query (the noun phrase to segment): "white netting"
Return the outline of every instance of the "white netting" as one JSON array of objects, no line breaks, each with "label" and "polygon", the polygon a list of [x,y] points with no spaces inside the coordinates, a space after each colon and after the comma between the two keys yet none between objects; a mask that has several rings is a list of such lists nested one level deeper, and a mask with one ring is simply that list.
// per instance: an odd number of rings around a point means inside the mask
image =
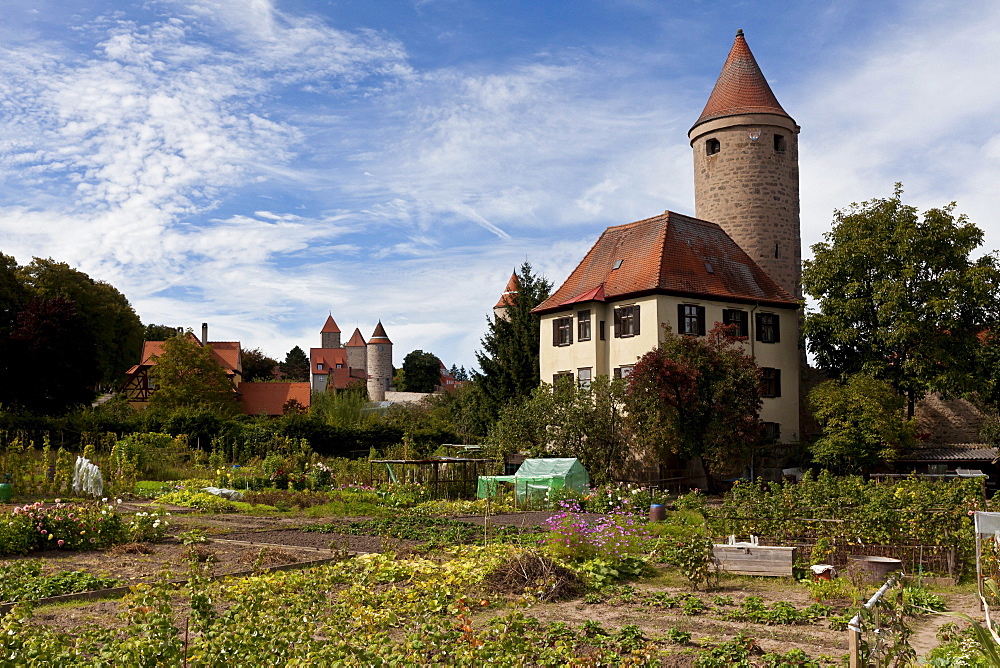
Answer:
[{"label": "white netting", "polygon": [[72,487],[74,493],[81,494],[87,494],[94,497],[100,497],[103,493],[104,483],[102,475],[98,467],[87,459],[78,455],[74,468]]}]

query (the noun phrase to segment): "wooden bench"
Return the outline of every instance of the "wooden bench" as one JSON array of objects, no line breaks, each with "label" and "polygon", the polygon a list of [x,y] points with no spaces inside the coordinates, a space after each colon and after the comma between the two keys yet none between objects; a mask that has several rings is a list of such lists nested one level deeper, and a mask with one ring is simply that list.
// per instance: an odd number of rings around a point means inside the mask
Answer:
[{"label": "wooden bench", "polygon": [[714,544],[713,549],[713,562],[717,571],[735,574],[774,577],[792,577],[796,551],[796,547],[763,546],[746,543],[731,544]]}]

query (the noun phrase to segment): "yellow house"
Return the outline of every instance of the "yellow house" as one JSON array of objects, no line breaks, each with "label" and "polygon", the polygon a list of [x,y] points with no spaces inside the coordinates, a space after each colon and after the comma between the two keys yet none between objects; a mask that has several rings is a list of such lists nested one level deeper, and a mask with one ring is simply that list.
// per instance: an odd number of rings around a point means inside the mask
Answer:
[{"label": "yellow house", "polygon": [[663,341],[665,324],[673,332],[688,336],[704,336],[717,324],[737,324],[746,350],[762,369],[764,404],[760,414],[768,435],[782,442],[796,442],[799,437],[799,300],[777,285],[718,225],[668,211],[656,217],[608,228],[562,285],[533,311],[541,318],[540,377],[548,383],[566,375],[585,385],[598,375],[627,377],[637,359]]}]

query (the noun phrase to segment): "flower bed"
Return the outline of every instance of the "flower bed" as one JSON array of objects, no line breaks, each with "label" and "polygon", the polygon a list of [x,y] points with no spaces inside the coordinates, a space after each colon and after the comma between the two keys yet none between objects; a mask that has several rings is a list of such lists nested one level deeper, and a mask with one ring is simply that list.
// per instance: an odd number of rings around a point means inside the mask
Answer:
[{"label": "flower bed", "polygon": [[141,513],[129,519],[124,519],[111,505],[62,503],[58,498],[54,504],[39,502],[17,507],[0,517],[0,556],[14,555],[52,549],[75,550],[101,549],[122,543],[144,540],[153,540],[163,536],[167,527],[166,513]]}]

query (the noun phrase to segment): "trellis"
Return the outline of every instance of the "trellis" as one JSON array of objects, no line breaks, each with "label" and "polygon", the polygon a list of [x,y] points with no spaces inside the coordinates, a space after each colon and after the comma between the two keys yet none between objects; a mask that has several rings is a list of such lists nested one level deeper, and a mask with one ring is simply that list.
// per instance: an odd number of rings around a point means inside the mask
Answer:
[{"label": "trellis", "polygon": [[[409,482],[430,486],[434,497],[439,498],[452,495],[452,491],[457,488],[456,496],[475,497],[481,466],[484,473],[487,465],[493,463],[491,459],[443,457],[439,458],[414,460],[397,459],[370,460],[370,484]],[[401,467],[400,475],[397,475],[392,466]],[[376,471],[382,472],[383,465],[386,476],[376,475]],[[443,485],[446,493],[440,494]]]}]

